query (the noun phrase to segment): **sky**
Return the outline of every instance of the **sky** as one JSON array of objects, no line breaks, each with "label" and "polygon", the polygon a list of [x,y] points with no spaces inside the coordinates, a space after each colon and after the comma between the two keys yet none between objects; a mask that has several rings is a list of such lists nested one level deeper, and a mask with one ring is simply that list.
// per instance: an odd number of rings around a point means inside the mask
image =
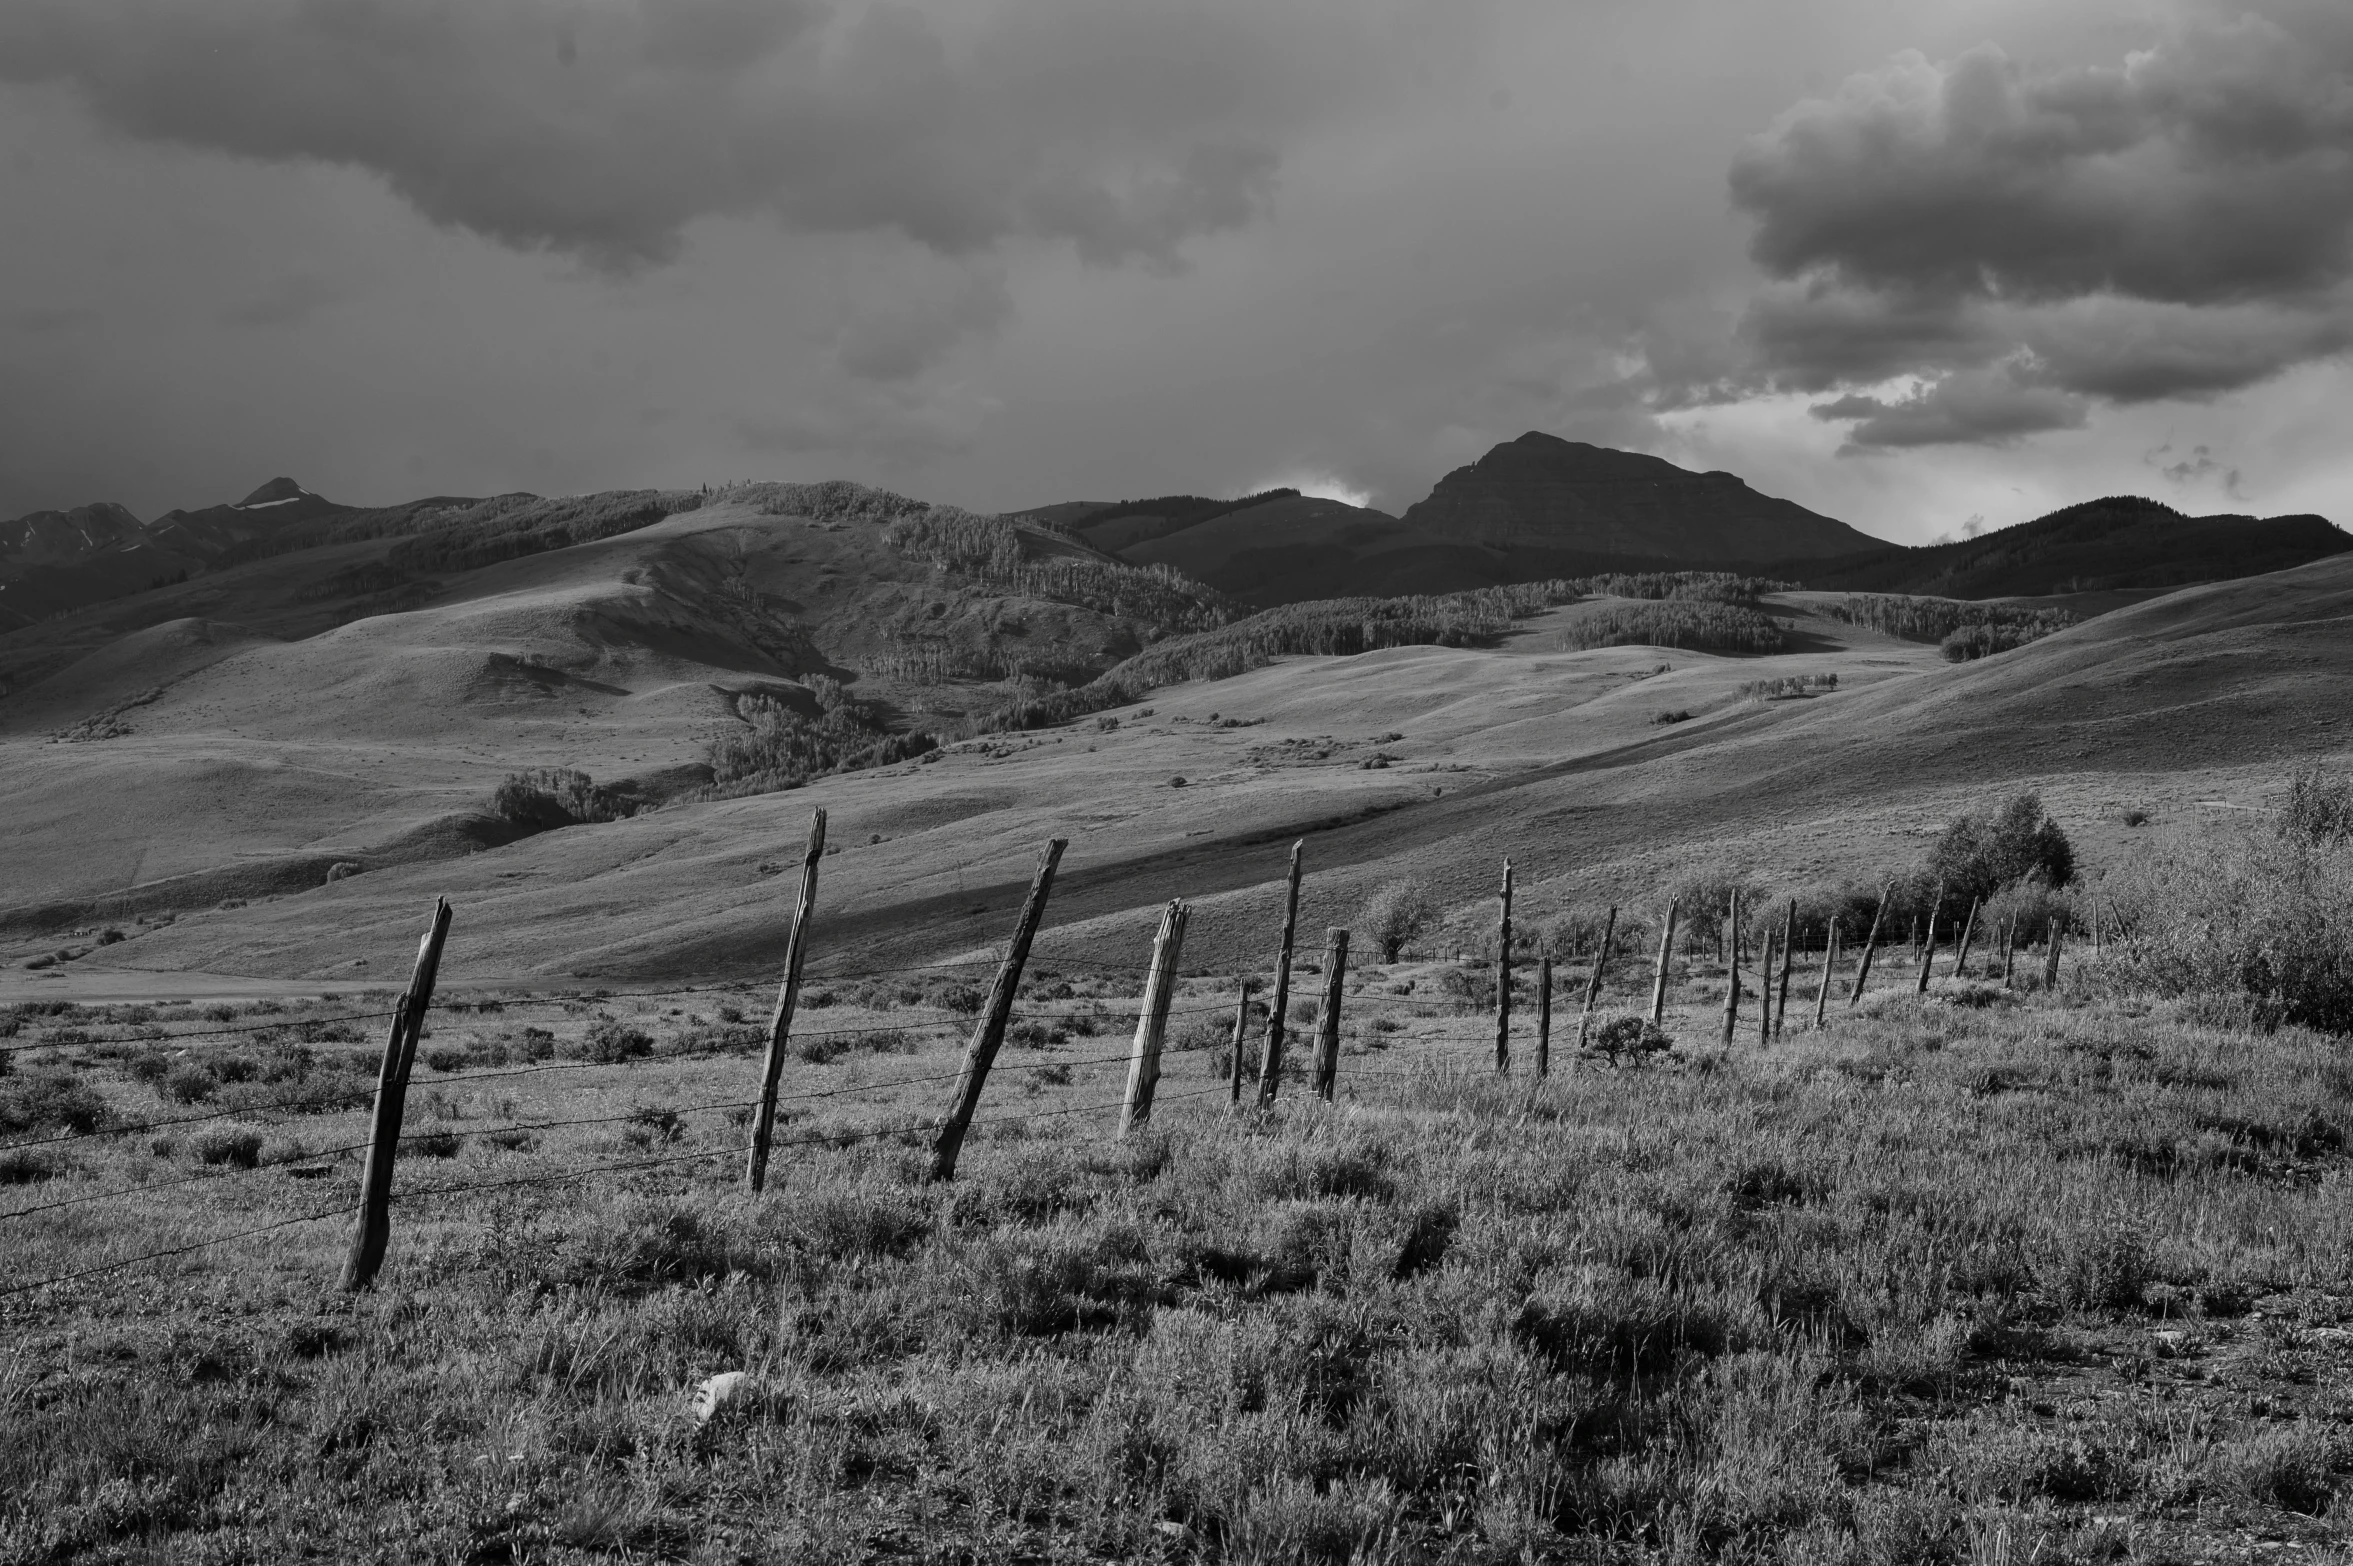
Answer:
[{"label": "sky", "polygon": [[1436,0],[118,0],[8,0],[0,38],[0,515],[112,499],[142,515],[234,499],[279,473],[341,501],[845,477],[980,510],[1288,485],[1398,512],[1496,443],[1535,429],[1720,470],[1901,543],[1999,528],[2096,495],[2147,493],[2193,513],[2315,511],[2353,525],[2353,12],[2334,0]]}]

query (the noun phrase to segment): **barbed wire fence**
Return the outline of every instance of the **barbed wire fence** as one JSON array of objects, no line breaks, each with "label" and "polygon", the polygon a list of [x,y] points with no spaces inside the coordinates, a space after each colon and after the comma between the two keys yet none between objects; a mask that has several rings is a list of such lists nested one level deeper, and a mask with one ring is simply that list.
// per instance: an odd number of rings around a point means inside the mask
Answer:
[{"label": "barbed wire fence", "polygon": [[[657,1168],[743,1159],[743,1184],[757,1194],[774,1153],[895,1139],[928,1151],[931,1180],[951,1181],[970,1129],[1105,1113],[1120,1137],[1149,1124],[1157,1107],[1223,1095],[1234,1112],[1262,1112],[1291,1086],[1322,1102],[1363,1097],[1363,1083],[1420,1087],[1511,1075],[1514,995],[1509,864],[1499,902],[1492,1060],[1478,1041],[1392,1064],[1370,1060],[1442,1012],[1432,998],[1347,990],[1348,930],[1328,929],[1321,965],[1298,963],[1295,947],[1302,844],[1295,845],[1270,1002],[1253,1001],[1254,975],[1231,976],[1232,1000],[1175,1007],[1189,909],[1180,899],[1165,907],[1133,1011],[1115,1012],[1058,984],[1021,1005],[1023,984],[1065,840],[1045,845],[1010,941],[996,954],[886,967],[805,970],[826,821],[816,810],[782,976],[769,1023],[660,1057],[623,1047],[572,1059],[491,1060],[483,1070],[431,1059],[435,1093],[558,1073],[628,1070],[652,1061],[763,1050],[760,1073],[749,1096],[554,1118],[522,1118],[508,1098],[492,1123],[466,1131],[501,1148],[531,1147],[542,1132],[630,1123],[645,1131],[644,1154],[522,1174],[395,1186],[402,1154],[448,1157],[458,1144],[449,1126],[404,1130],[405,1109],[453,912],[438,899],[407,986],[391,1007],[229,1024],[91,1036],[86,1029],[0,1047],[0,1071],[20,1055],[79,1047],[191,1054],[258,1042],[276,1047],[359,1041],[350,1024],[388,1024],[373,1087],[298,1091],[226,1107],[126,1121],[101,1116],[52,1134],[0,1142],[0,1159],[232,1121],[373,1107],[367,1139],[261,1164],[258,1136],[225,1143],[219,1160],[187,1174],[82,1192],[0,1211],[0,1228],[47,1213],[255,1176],[275,1167],[318,1179],[361,1159],[360,1184],[347,1198],[231,1231],[0,1286],[4,1300],[308,1223],[350,1217],[354,1228],[339,1287],[368,1288],[387,1254],[393,1209],[480,1192],[569,1183]],[[959,1016],[807,1030],[796,1025],[804,985],[899,982],[937,1004],[926,983],[994,968],[985,999],[960,985]],[[787,1057],[832,1060],[835,1041],[884,1039],[893,1048],[971,1030],[956,1068],[785,1091],[781,1069]],[[617,1002],[755,996],[752,984],[719,982],[644,989],[598,988],[554,995],[450,997],[440,1007],[449,1016],[577,1016]],[[1724,1038],[1730,1042],[1744,993],[1758,998],[1761,1042],[1782,1033],[1798,950],[1794,911],[1746,978],[1737,940],[1724,955]],[[1034,1074],[1061,1086],[1079,1069],[1126,1066],[1120,1096],[1008,1114],[979,1115],[990,1080]],[[778,1136],[779,1114],[849,1099],[881,1105],[883,1095],[954,1083],[944,1114]],[[1583,1046],[1615,947],[1604,937],[1582,985],[1564,970],[1563,999],[1584,999],[1572,1048],[1578,1058],[1642,1053],[1619,1021],[1592,1051]],[[1017,1013],[1031,1044],[1132,1027],[1131,1044],[1113,1053],[999,1062]],[[1533,1078],[1551,1072],[1555,974],[1545,955],[1534,982]],[[1219,1054],[1218,1080],[1164,1096],[1157,1091],[1164,1054]],[[1669,989],[1674,908],[1669,908],[1653,974],[1631,973],[1655,1030]],[[653,1153],[653,1140],[676,1141],[691,1118],[718,1115],[745,1135],[713,1146]],[[1040,962],[1043,971],[1136,975],[1137,964],[1058,955]],[[1819,1029],[1841,956],[1826,934],[1814,976]],[[1169,1046],[1170,1021],[1214,1016],[1232,1020]],[[1322,977],[1318,996],[1291,1003],[1288,983],[1295,969]],[[1341,1071],[1343,1011],[1355,1013],[1358,1055]],[[1291,1025],[1312,1022],[1304,1060],[1285,1054]],[[1847,1000],[1858,1000],[1867,981],[1876,925]],[[2000,971],[2007,983],[2016,931],[2005,936]],[[1931,947],[1914,982],[1924,987],[1937,956]],[[556,1048],[552,1031],[526,1028],[544,1050]],[[1952,973],[1967,962],[1964,936]]]}]

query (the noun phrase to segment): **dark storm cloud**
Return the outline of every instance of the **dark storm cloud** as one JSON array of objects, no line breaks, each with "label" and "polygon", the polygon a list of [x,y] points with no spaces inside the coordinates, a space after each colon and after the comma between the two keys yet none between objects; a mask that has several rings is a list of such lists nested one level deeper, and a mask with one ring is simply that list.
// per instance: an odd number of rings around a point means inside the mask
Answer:
[{"label": "dark storm cloud", "polygon": [[1317,103],[1338,32],[1234,10],[1104,9],[1066,0],[955,8],[944,21],[898,5],[824,6],[812,0],[471,0],[461,5],[389,0],[15,0],[0,12],[0,80],[69,82],[104,123],[132,136],[274,161],[311,160],[370,169],[425,215],[519,248],[549,247],[619,268],[667,258],[696,217],[763,212],[810,231],[897,230],[942,253],[971,253],[1014,235],[1068,241],[1091,262],[1172,265],[1184,240],[1247,223],[1267,202],[1283,139]]},{"label": "dark storm cloud", "polygon": [[1988,45],[1939,66],[1912,52],[1846,84],[1834,99],[1799,104],[1742,151],[1730,171],[1734,203],[1756,221],[1751,255],[1778,283],[1752,305],[1742,328],[1756,354],[1748,386],[1822,393],[1915,376],[1928,384],[1898,397],[1848,395],[1817,407],[1820,418],[1853,422],[1852,448],[1997,441],[2084,422],[2089,400],[2123,404],[2222,395],[2353,344],[2353,21],[2327,13],[2285,11],[2195,24],[2119,64],[2050,71],[2024,64]]}]

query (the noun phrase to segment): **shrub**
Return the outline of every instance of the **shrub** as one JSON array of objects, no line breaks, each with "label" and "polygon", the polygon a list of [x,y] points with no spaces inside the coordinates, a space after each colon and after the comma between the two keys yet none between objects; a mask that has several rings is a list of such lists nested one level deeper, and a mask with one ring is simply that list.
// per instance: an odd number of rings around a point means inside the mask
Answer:
[{"label": "shrub", "polygon": [[0,1090],[0,1134],[51,1129],[83,1133],[99,1128],[112,1117],[103,1100],[90,1087],[68,1074],[44,1072],[11,1079]]},{"label": "shrub", "polygon": [[238,1129],[216,1129],[199,1136],[194,1145],[197,1159],[205,1165],[225,1165],[249,1170],[258,1166],[263,1142],[261,1133]]},{"label": "shrub", "polygon": [[461,1047],[438,1046],[424,1052],[424,1063],[433,1071],[446,1073],[461,1069],[470,1061],[468,1051]]},{"label": "shrub", "polygon": [[186,1062],[171,1068],[160,1081],[158,1089],[162,1096],[172,1102],[186,1104],[205,1102],[217,1091],[220,1082],[205,1066],[192,1062]]},{"label": "shrub", "polygon": [[2111,874],[2102,885],[2124,931],[2107,965],[2110,982],[2163,995],[2241,995],[2258,1026],[2300,1025],[2334,1033],[2353,1033],[2353,841],[2314,842],[2279,831],[2213,828],[2198,836],[2165,834]]},{"label": "shrub", "polygon": [[643,1030],[613,1017],[599,1017],[590,1027],[583,1041],[584,1054],[591,1061],[610,1064],[651,1055],[654,1039]]},{"label": "shrub", "polygon": [[402,1139],[403,1147],[419,1156],[437,1158],[449,1158],[455,1156],[463,1145],[460,1133],[445,1127],[433,1127],[423,1131],[405,1135]]},{"label": "shrub", "polygon": [[2280,832],[2292,840],[2315,844],[2353,840],[2353,782],[2329,778],[2317,764],[2293,773],[2280,823]]},{"label": "shrub", "polygon": [[1436,901],[1425,882],[1409,878],[1390,882],[1374,892],[1359,915],[1358,924],[1378,950],[1380,962],[1396,962],[1405,944],[1419,936],[1432,923],[1438,912]]},{"label": "shrub", "polygon": [[52,1178],[55,1172],[46,1158],[36,1151],[24,1149],[12,1149],[0,1153],[0,1185],[14,1185],[39,1183]]}]

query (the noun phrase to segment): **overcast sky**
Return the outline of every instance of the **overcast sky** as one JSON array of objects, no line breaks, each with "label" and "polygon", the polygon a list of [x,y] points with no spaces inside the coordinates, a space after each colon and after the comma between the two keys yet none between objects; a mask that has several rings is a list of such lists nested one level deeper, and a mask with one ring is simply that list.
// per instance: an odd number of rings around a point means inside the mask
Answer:
[{"label": "overcast sky", "polygon": [[233,499],[278,472],[342,501],[840,475],[982,509],[1291,483],[1399,510],[1494,443],[1535,428],[1723,469],[1883,536],[1912,543],[2106,493],[2150,493],[2193,512],[2315,510],[2352,524],[2353,10],[2338,0],[2018,0],[204,0],[6,0],[0,46],[0,515],[107,498],[142,514]]}]

